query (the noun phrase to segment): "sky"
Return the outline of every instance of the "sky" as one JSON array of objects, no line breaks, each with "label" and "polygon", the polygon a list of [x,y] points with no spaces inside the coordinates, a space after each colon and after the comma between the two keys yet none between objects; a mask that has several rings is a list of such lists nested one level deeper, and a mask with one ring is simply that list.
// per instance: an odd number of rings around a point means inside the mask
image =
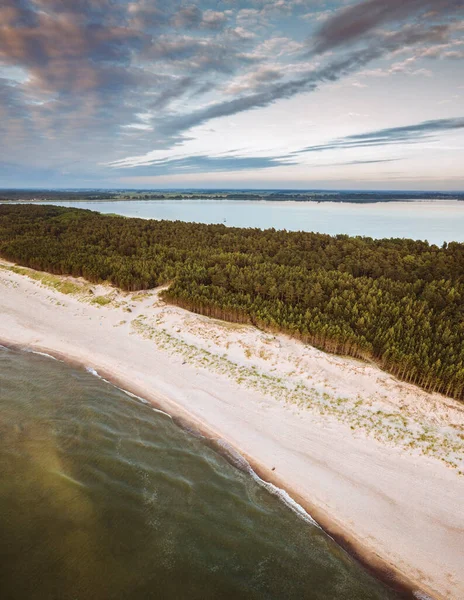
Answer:
[{"label": "sky", "polygon": [[464,190],[464,0],[200,0],[1,0],[0,9],[0,188],[190,188]]}]

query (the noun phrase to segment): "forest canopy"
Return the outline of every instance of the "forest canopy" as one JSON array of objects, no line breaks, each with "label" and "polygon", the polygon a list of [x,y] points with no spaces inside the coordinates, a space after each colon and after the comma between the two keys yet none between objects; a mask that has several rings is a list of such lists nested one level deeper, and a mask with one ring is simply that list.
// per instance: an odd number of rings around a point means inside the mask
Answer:
[{"label": "forest canopy", "polygon": [[169,288],[163,293],[166,300],[198,313],[236,322],[251,323],[266,330],[283,332],[327,351],[373,361],[396,376],[431,391],[437,391],[464,400],[464,244],[446,243],[441,247],[407,239],[376,239],[343,235],[333,236],[315,233],[235,228],[217,225],[135,219],[104,215],[87,210],[37,205],[0,205],[0,255],[6,259],[38,270],[83,277],[94,283],[108,281],[121,289],[133,291],[169,284]]}]

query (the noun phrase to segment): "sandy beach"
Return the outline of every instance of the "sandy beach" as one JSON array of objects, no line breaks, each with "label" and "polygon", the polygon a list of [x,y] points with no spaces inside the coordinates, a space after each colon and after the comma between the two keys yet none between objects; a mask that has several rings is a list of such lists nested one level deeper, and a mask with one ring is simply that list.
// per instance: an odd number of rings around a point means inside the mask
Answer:
[{"label": "sandy beach", "polygon": [[181,422],[239,451],[262,478],[285,490],[332,535],[344,543],[367,564],[382,571],[386,577],[412,587],[419,598],[455,600],[464,599],[464,406],[456,401],[401,383],[375,366],[347,358],[333,356],[284,336],[275,336],[250,327],[221,323],[166,304],[159,298],[159,290],[131,294],[79,280],[42,274],[0,261],[0,343],[43,352],[87,368],[171,414]]}]

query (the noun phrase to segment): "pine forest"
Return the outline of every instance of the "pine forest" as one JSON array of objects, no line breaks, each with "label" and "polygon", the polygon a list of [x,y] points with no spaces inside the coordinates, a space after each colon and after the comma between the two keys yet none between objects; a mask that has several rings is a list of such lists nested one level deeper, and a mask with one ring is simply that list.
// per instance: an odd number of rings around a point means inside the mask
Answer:
[{"label": "pine forest", "polygon": [[325,235],[315,233],[233,228],[224,226],[118,217],[85,210],[53,206],[0,204],[0,254],[3,258],[34,269],[85,278],[94,283],[107,281],[123,290],[134,291],[170,284],[163,294],[166,301],[207,316],[239,323],[249,323],[271,332],[282,332],[329,352],[372,361],[397,377],[426,389],[464,400],[464,244],[450,243],[440,247],[421,241]]}]

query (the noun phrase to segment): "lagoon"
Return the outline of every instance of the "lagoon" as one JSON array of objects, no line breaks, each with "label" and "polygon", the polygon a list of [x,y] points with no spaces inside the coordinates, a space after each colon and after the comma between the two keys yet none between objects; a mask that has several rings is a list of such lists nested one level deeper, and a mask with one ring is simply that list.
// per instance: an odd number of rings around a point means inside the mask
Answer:
[{"label": "lagoon", "polygon": [[57,201],[51,203],[64,206],[81,208],[139,218],[176,220],[205,223],[222,223],[228,226],[241,227],[285,229],[291,231],[311,231],[333,235],[342,234],[380,238],[396,237],[426,240],[437,245],[453,241],[464,242],[464,201],[424,201],[384,202],[368,204],[325,202],[293,202],[206,200],[185,200]]}]

